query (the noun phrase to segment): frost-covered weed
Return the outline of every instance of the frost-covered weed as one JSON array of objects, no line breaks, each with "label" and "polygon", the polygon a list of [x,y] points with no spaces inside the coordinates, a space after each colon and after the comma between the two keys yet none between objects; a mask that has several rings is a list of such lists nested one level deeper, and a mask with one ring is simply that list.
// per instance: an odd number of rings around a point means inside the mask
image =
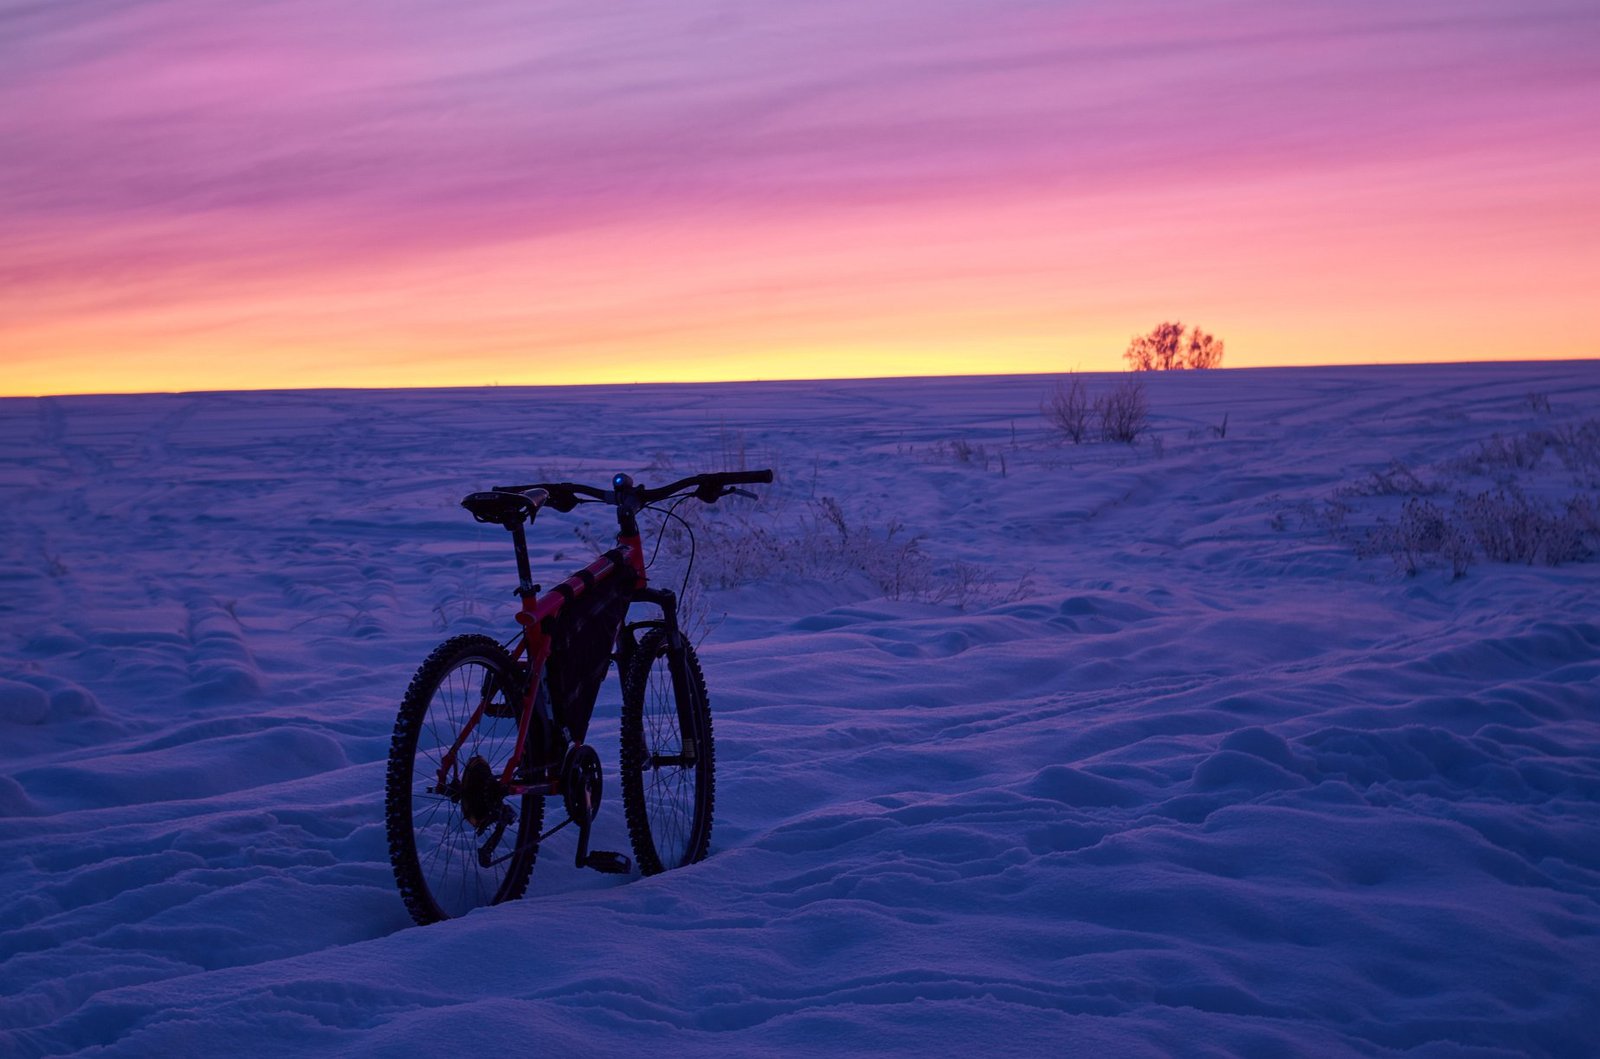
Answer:
[{"label": "frost-covered weed", "polygon": [[1081,378],[1073,374],[1064,382],[1058,382],[1045,401],[1041,403],[1041,412],[1057,433],[1074,444],[1083,443],[1089,432],[1091,406],[1086,388]]},{"label": "frost-covered weed", "polygon": [[1494,477],[1502,481],[1513,481],[1518,473],[1537,469],[1547,452],[1553,452],[1565,468],[1576,475],[1580,483],[1590,486],[1600,484],[1600,418],[1591,418],[1573,423],[1566,423],[1509,436],[1496,434],[1478,443],[1472,451],[1442,464],[1444,470],[1458,474]]},{"label": "frost-covered weed", "polygon": [[1351,509],[1341,506],[1337,520],[1326,520],[1331,535],[1350,542],[1361,559],[1387,555],[1409,576],[1432,564],[1447,566],[1457,579],[1479,558],[1492,562],[1553,565],[1585,560],[1600,547],[1600,503],[1590,496],[1573,497],[1556,510],[1512,485],[1491,491],[1457,494],[1447,509],[1419,496],[1408,497],[1396,521],[1379,517],[1375,525],[1351,532],[1344,523]]},{"label": "frost-covered weed", "polygon": [[902,523],[892,519],[880,525],[851,520],[835,497],[824,496],[797,509],[791,505],[787,517],[781,521],[753,513],[701,513],[695,524],[702,576],[710,587],[723,588],[764,581],[804,581],[864,577],[891,600],[920,594],[928,588],[927,561],[921,537],[908,533]]},{"label": "frost-covered weed", "polygon": [[697,545],[693,580],[706,589],[727,589],[749,584],[862,581],[887,598],[951,603],[962,608],[1017,599],[1030,588],[1026,576],[1014,586],[1002,585],[982,566],[960,562],[942,562],[927,552],[924,536],[912,533],[897,519],[876,523],[853,516],[835,497],[824,496],[812,501],[704,508],[685,506],[662,525],[662,572],[651,571],[667,584],[682,577],[691,528]]},{"label": "frost-covered weed", "polygon": [[1124,377],[1112,391],[1094,398],[1093,409],[1099,423],[1100,435],[1103,441],[1133,444],[1148,428],[1148,404],[1143,380],[1136,373]]},{"label": "frost-covered weed", "polygon": [[1465,526],[1469,528],[1486,558],[1500,562],[1556,565],[1585,558],[1591,552],[1585,541],[1584,525],[1570,501],[1562,512],[1554,512],[1512,486],[1458,499],[1456,511]]},{"label": "frost-covered weed", "polygon": [[[1303,505],[1302,518],[1352,546],[1359,557],[1388,556],[1409,576],[1432,565],[1445,566],[1458,578],[1476,561],[1556,565],[1588,559],[1600,551],[1600,501],[1585,491],[1565,499],[1549,499],[1552,467],[1545,454],[1552,452],[1585,490],[1600,487],[1600,419],[1591,418],[1510,435],[1495,434],[1476,443],[1469,452],[1433,466],[1437,474],[1464,480],[1447,506],[1424,499],[1445,492],[1445,478],[1426,478],[1399,461],[1339,489],[1319,505]],[[1397,515],[1363,518],[1363,498],[1404,498]],[[1532,393],[1526,402],[1533,411],[1549,412],[1548,399]],[[1524,486],[1524,480],[1544,485],[1537,493]]]},{"label": "frost-covered weed", "polygon": [[1443,487],[1436,482],[1426,482],[1404,463],[1395,459],[1385,468],[1373,471],[1366,477],[1337,491],[1338,495],[1349,497],[1378,496],[1411,496],[1432,495],[1441,492]]},{"label": "frost-covered weed", "polygon": [[1359,536],[1356,542],[1357,554],[1363,558],[1389,555],[1407,576],[1414,576],[1435,557],[1448,564],[1454,579],[1466,574],[1474,555],[1472,540],[1452,511],[1447,511],[1420,497],[1411,497],[1405,503],[1399,520],[1393,523],[1380,519],[1377,525]]},{"label": "frost-covered weed", "polygon": [[[897,454],[903,456],[913,456],[927,462],[941,463],[948,461],[996,473],[1005,478],[1009,472],[1004,445],[997,443],[989,445],[971,442],[964,438],[957,438],[953,440],[938,440],[923,448],[912,445],[897,445]],[[1012,447],[1017,447],[1014,441]]]},{"label": "frost-covered weed", "polygon": [[1550,434],[1545,431],[1534,431],[1508,437],[1496,433],[1486,440],[1479,442],[1474,451],[1446,464],[1447,469],[1460,473],[1480,475],[1507,470],[1531,470],[1538,465],[1550,443]]},{"label": "frost-covered weed", "polygon": [[936,603],[950,603],[963,610],[1011,602],[1024,598],[1033,592],[1033,577],[1031,572],[1025,573],[1013,584],[1002,583],[987,567],[962,561],[957,561],[935,569],[931,588],[924,591],[920,598]]},{"label": "frost-covered weed", "polygon": [[1338,540],[1349,540],[1349,518],[1354,510],[1353,506],[1337,494],[1320,502],[1304,501],[1298,505],[1298,513],[1303,524],[1319,530]]},{"label": "frost-covered weed", "polygon": [[1559,426],[1550,432],[1550,444],[1566,468],[1578,476],[1579,480],[1589,486],[1600,485],[1600,418],[1591,418],[1578,423]]},{"label": "frost-covered weed", "polygon": [[1058,384],[1041,404],[1041,412],[1054,432],[1072,443],[1082,443],[1094,433],[1100,441],[1133,444],[1148,430],[1148,403],[1143,379],[1137,373],[1129,373],[1109,391],[1090,398],[1085,383],[1075,375]]}]

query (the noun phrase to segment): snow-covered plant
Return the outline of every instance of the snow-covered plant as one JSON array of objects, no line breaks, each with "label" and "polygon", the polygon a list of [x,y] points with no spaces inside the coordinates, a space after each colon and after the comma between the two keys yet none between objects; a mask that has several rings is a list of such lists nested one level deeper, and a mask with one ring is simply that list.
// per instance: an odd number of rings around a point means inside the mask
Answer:
[{"label": "snow-covered plant", "polygon": [[1570,504],[1560,513],[1552,512],[1513,485],[1493,491],[1462,498],[1458,501],[1457,510],[1485,556],[1491,561],[1556,564],[1583,559],[1588,553],[1581,514]]},{"label": "snow-covered plant", "polygon": [[1430,501],[1415,496],[1408,499],[1403,509],[1396,537],[1399,552],[1408,574],[1415,574],[1421,565],[1424,557],[1436,555],[1449,564],[1453,578],[1459,578],[1465,574],[1474,556],[1473,544],[1470,536],[1453,516]]},{"label": "snow-covered plant", "polygon": [[1410,496],[1431,495],[1441,492],[1443,487],[1436,483],[1425,482],[1403,462],[1395,459],[1385,468],[1371,472],[1369,476],[1339,490],[1341,496]]},{"label": "snow-covered plant", "polygon": [[902,523],[892,519],[880,525],[853,519],[834,497],[824,496],[801,506],[783,505],[783,510],[729,506],[727,510],[685,506],[676,513],[684,522],[669,518],[662,525],[663,544],[660,575],[665,583],[681,578],[688,554],[690,528],[696,541],[694,578],[706,588],[724,589],[770,581],[864,580],[890,599],[924,598],[934,587],[921,537],[908,533]]},{"label": "snow-covered plant", "polygon": [[1479,556],[1490,562],[1557,565],[1589,558],[1600,543],[1600,505],[1593,497],[1579,496],[1568,500],[1558,512],[1513,485],[1474,494],[1458,494],[1448,510],[1416,495],[1407,500],[1396,523],[1380,518],[1374,526],[1347,536],[1360,558],[1389,555],[1406,575],[1413,575],[1436,558],[1448,566],[1458,579]]},{"label": "snow-covered plant", "polygon": [[1565,467],[1579,475],[1584,482],[1591,485],[1600,483],[1600,418],[1590,418],[1575,424],[1568,424],[1555,428],[1550,434],[1550,442]]},{"label": "snow-covered plant", "polygon": [[1551,435],[1541,430],[1507,437],[1496,433],[1486,440],[1479,442],[1474,451],[1449,464],[1450,469],[1469,474],[1488,474],[1498,470],[1530,470],[1538,465],[1551,441]]},{"label": "snow-covered plant", "polygon": [[1075,374],[1070,374],[1065,382],[1058,382],[1045,401],[1041,405],[1041,411],[1055,431],[1075,444],[1083,443],[1089,429],[1091,406],[1083,380]]},{"label": "snow-covered plant", "polygon": [[1102,440],[1132,444],[1148,429],[1148,407],[1143,380],[1136,374],[1128,374],[1108,393],[1095,397],[1093,408],[1098,421]]}]

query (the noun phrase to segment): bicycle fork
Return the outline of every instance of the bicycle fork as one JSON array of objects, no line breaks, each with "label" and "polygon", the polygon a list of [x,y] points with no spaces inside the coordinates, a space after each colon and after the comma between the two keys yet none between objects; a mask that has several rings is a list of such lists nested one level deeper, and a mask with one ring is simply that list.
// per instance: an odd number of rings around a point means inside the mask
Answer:
[{"label": "bicycle fork", "polygon": [[619,666],[626,667],[632,650],[637,644],[631,639],[634,628],[662,628],[667,638],[667,658],[677,712],[681,745],[679,753],[674,755],[656,755],[644,764],[648,767],[693,767],[697,759],[698,747],[698,708],[697,691],[688,669],[687,654],[684,650],[685,638],[677,620],[676,597],[672,590],[644,588],[635,593],[635,600],[660,607],[663,618],[634,623],[625,628],[626,651],[619,657]]}]

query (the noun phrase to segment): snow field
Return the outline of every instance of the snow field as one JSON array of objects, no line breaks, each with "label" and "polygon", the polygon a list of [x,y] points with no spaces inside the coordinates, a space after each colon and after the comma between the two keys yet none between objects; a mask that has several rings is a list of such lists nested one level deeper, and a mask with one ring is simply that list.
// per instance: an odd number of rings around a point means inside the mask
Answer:
[{"label": "snow field", "polygon": [[[1316,515],[1343,494],[1358,525],[1392,513],[1395,498],[1347,492],[1397,460],[1455,488],[1482,488],[1459,461],[1488,438],[1584,420],[1600,394],[1600,365],[1590,363],[1229,371],[1149,381],[1156,445],[1057,445],[1037,410],[1050,380],[1014,378],[551,390],[166,395],[0,401],[0,891],[0,1053],[409,1055],[427,1047],[680,1048],[688,1054],[1034,1054],[1096,1048],[1114,1055],[1589,1055],[1600,1005],[1600,564],[1428,566],[1409,578],[1385,557],[1362,559]],[[455,506],[465,492],[498,482],[633,474],[652,483],[738,459],[781,475],[760,504],[702,512],[701,523],[748,548],[731,587],[706,589],[704,659],[718,738],[717,824],[707,862],[648,880],[574,871],[566,832],[542,849],[527,899],[425,929],[410,927],[387,866],[382,817],[383,762],[399,693],[431,645],[458,631],[510,632],[510,547]],[[881,575],[899,552],[821,541],[820,498],[832,497],[856,534],[903,522],[930,577],[887,599]],[[576,566],[604,522],[545,515],[531,537],[545,580]],[[617,690],[607,686],[591,733],[609,772],[596,846],[627,849],[615,776]],[[1592,485],[1549,455],[1517,479],[1538,496],[1582,495]],[[959,605],[941,591],[960,570],[970,581]]]}]

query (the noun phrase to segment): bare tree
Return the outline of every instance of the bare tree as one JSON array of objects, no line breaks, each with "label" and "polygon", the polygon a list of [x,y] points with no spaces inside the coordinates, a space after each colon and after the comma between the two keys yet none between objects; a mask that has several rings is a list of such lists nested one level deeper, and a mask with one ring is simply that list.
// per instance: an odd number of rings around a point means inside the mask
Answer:
[{"label": "bare tree", "polygon": [[1196,327],[1191,330],[1186,350],[1186,362],[1183,366],[1189,369],[1208,369],[1220,367],[1224,351],[1224,342]]},{"label": "bare tree", "polygon": [[1131,369],[1139,371],[1171,370],[1181,365],[1184,331],[1182,323],[1163,322],[1146,335],[1134,336],[1124,356]]},{"label": "bare tree", "polygon": [[1160,371],[1215,368],[1221,364],[1224,348],[1223,342],[1195,327],[1186,334],[1182,322],[1163,322],[1147,334],[1133,337],[1125,353],[1125,359],[1132,371]]}]

